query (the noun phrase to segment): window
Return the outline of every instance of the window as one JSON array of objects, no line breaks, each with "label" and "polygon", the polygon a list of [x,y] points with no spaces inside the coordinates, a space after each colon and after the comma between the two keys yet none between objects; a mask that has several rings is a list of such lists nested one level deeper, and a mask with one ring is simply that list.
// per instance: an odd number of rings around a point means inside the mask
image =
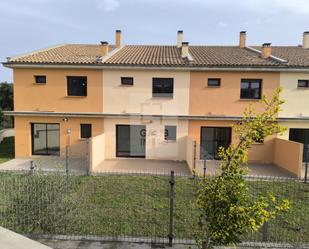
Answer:
[{"label": "window", "polygon": [[165,135],[165,140],[171,140],[176,141],[176,126],[165,126],[165,132],[164,137]]},{"label": "window", "polygon": [[92,135],[92,128],[91,124],[82,124],[80,125],[81,131],[80,137],[83,138],[90,138]]},{"label": "window", "polygon": [[173,97],[173,78],[153,78],[153,97]]},{"label": "window", "polygon": [[262,81],[259,79],[242,79],[241,82],[241,93],[240,98],[243,99],[261,99],[261,89]]},{"label": "window", "polygon": [[308,88],[309,86],[309,80],[298,80],[298,88]]},{"label": "window", "polygon": [[46,76],[42,75],[36,75],[34,76],[35,80],[35,83],[38,84],[46,84]]},{"label": "window", "polygon": [[67,92],[68,96],[87,96],[87,77],[82,76],[84,77],[78,76],[79,77],[73,76],[68,76],[67,79]]},{"label": "window", "polygon": [[133,77],[121,77],[121,85],[133,85],[134,81]]},{"label": "window", "polygon": [[221,84],[221,79],[219,78],[208,78],[208,87],[219,87]]}]

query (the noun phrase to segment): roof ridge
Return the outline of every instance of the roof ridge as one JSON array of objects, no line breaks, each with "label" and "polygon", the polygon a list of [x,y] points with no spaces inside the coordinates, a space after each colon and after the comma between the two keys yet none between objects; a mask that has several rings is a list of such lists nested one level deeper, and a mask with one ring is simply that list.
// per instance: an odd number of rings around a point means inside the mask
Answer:
[{"label": "roof ridge", "polygon": [[17,60],[23,57],[28,56],[42,52],[45,52],[52,49],[68,45],[69,44],[63,43],[61,44],[59,44],[55,45],[40,49],[31,51],[31,52],[26,53],[10,57],[7,57],[7,61],[9,62],[12,61]]}]

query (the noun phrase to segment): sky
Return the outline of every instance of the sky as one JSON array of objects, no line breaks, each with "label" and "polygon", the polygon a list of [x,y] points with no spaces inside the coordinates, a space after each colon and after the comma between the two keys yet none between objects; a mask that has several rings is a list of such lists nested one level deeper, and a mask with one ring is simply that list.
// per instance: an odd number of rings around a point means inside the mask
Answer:
[{"label": "sky", "polygon": [[[6,57],[25,53],[63,43],[84,43],[97,44],[101,41],[114,42],[114,32],[117,28],[122,30],[124,44],[176,44],[176,36],[177,30],[184,30],[184,40],[192,44],[227,45],[238,45],[239,31],[246,30],[248,44],[260,45],[265,42],[270,42],[275,45],[297,45],[302,43],[302,32],[309,30],[309,0],[0,0],[0,62],[6,61]],[[11,70],[0,66],[0,81],[13,82]]]}]

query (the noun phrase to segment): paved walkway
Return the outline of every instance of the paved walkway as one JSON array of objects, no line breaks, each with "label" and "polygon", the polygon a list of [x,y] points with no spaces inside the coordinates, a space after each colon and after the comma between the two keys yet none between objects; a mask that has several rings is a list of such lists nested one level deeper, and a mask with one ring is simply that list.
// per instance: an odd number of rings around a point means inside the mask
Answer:
[{"label": "paved walkway", "polygon": [[[94,241],[96,242],[88,241],[84,241],[55,240],[41,239],[40,242],[51,247],[55,249],[155,249],[153,248],[160,249],[168,248],[173,249],[188,249],[190,245],[175,244],[171,247],[166,245],[158,244],[135,243],[123,242],[102,242]],[[238,247],[215,247],[215,249],[237,249],[235,248],[244,249],[279,249],[283,248],[288,249],[288,248],[293,249],[308,249],[309,247],[301,246],[293,246],[288,244],[282,245],[272,243],[250,243],[250,246],[244,244]],[[191,246],[192,249],[198,249],[194,246]]]},{"label": "paved walkway", "polygon": [[[128,159],[124,158],[122,159],[112,159],[103,161],[99,166],[94,169],[95,172],[100,173],[112,172],[125,173],[168,174],[172,170],[179,175],[190,175],[190,171],[186,163],[182,161],[161,160],[137,159]],[[34,161],[35,165],[45,171],[65,171],[65,167],[66,163],[65,159],[55,156],[34,156],[30,158],[18,159],[13,159],[2,164],[0,164],[0,170],[30,170],[30,161]],[[289,172],[273,164],[248,164],[249,171],[249,175],[260,176],[285,177],[294,177]],[[79,158],[69,158],[69,171],[76,173],[80,172],[82,173],[86,172],[86,161]],[[218,174],[220,170],[219,168],[220,162],[211,160],[206,162],[206,175],[213,175]],[[197,160],[197,171],[199,175],[203,175],[203,170],[204,166],[202,160]],[[303,166],[303,177],[304,175],[304,168]]]},{"label": "paved walkway", "polygon": [[27,248],[36,249],[53,249],[36,241],[34,241],[28,238],[16,233],[2,227],[0,227],[0,248],[3,249],[23,249]]},{"label": "paved walkway", "polygon": [[0,130],[0,143],[2,142],[4,138],[9,137],[15,136],[14,135],[15,133],[13,128],[10,128],[6,129]]}]

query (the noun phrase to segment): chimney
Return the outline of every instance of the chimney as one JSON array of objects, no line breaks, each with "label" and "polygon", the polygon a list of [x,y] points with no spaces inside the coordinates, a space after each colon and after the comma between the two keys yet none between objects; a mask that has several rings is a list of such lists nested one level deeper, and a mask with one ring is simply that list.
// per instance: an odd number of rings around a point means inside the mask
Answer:
[{"label": "chimney", "polygon": [[101,41],[101,48],[100,49],[102,56],[107,56],[108,55],[109,45],[108,47],[108,42],[106,41]]},{"label": "chimney", "polygon": [[189,42],[182,42],[181,50],[181,54],[182,58],[186,58],[189,57]]},{"label": "chimney", "polygon": [[309,31],[305,31],[303,34],[303,48],[305,49],[309,49]]},{"label": "chimney", "polygon": [[177,47],[180,48],[182,47],[183,39],[183,31],[182,30],[178,30],[177,35]]},{"label": "chimney", "polygon": [[271,43],[264,43],[262,46],[262,58],[264,59],[268,59],[271,55]]},{"label": "chimney", "polygon": [[246,31],[242,31],[240,32],[239,47],[241,48],[245,48],[246,46]]},{"label": "chimney", "polygon": [[116,48],[120,48],[121,47],[122,39],[122,35],[121,30],[116,30],[115,35],[115,44]]}]

